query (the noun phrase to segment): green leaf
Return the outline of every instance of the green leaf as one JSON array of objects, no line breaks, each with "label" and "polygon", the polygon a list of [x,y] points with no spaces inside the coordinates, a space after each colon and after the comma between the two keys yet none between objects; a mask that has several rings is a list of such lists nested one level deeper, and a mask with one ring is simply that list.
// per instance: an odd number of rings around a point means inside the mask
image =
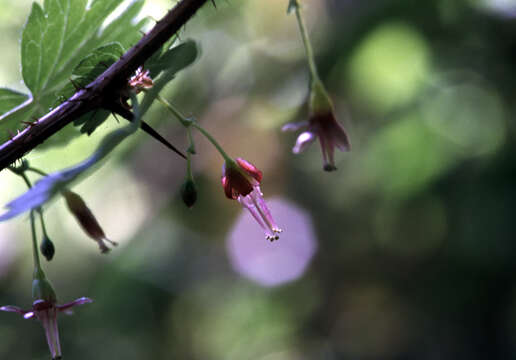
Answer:
[{"label": "green leaf", "polygon": [[74,124],[76,126],[81,126],[80,132],[85,134],[90,135],[103,123],[106,121],[111,114],[109,111],[101,109],[91,112],[84,115],[80,118],[75,121]]},{"label": "green leaf", "polygon": [[134,118],[132,122],[125,126],[112,132],[104,137],[94,153],[88,158],[76,165],[66,169],[49,174],[40,180],[31,188],[26,192],[6,205],[8,209],[0,218],[0,222],[8,220],[22,213],[39,208],[69,186],[81,176],[83,176],[87,171],[100,162],[117,147],[120,143],[139,129],[141,121],[141,112],[135,95],[132,95],[132,99]]},{"label": "green leaf", "polygon": [[120,43],[116,42],[104,45],[96,49],[82,60],[73,70],[68,83],[57,96],[58,100],[67,99],[73,95],[78,89],[83,88],[98,77],[100,75],[111,65],[119,59],[119,58],[125,51],[123,47]]},{"label": "green leaf", "polygon": [[141,105],[141,111],[142,115],[146,113],[156,96],[175,76],[180,71],[192,64],[197,58],[199,54],[199,50],[195,41],[191,40],[187,40],[181,44],[165,51],[158,57],[153,59],[147,64],[147,68],[150,72],[150,76],[155,79],[154,85],[146,94]]},{"label": "green leaf", "polygon": [[17,91],[6,88],[0,88],[0,114],[3,114],[8,111],[21,104],[29,98],[27,95]]},{"label": "green leaf", "polygon": [[[22,35],[21,46],[22,77],[31,94],[32,101],[27,101],[14,112],[7,112],[0,116],[0,143],[9,139],[10,135],[25,126],[21,121],[32,121],[32,117],[40,117],[48,112],[58,103],[56,94],[62,93],[65,86],[69,85],[73,69],[95,49],[112,42],[119,42],[125,49],[133,45],[141,36],[140,32],[146,20],[133,23],[143,4],[143,0],[133,1],[118,17],[105,27],[103,31],[99,30],[109,15],[121,4],[124,0],[93,0],[88,6],[89,0],[45,0],[43,6],[34,3]],[[61,131],[44,144],[63,144],[79,132],[71,128],[72,131]]]},{"label": "green leaf", "polygon": [[[66,86],[58,97],[60,99],[66,99],[73,95],[77,88],[82,88],[97,78],[101,74],[122,55],[125,51],[120,43],[111,43],[98,48],[80,62],[73,71],[70,83]],[[85,133],[89,135],[109,117],[110,112],[100,109],[84,115],[80,118],[74,121],[74,125],[78,126],[82,125],[80,132]]]}]

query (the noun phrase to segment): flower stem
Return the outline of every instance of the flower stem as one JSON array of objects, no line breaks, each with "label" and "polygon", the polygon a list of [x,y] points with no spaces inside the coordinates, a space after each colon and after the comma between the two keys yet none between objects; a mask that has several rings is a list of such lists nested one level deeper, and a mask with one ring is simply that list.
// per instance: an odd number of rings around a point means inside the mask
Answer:
[{"label": "flower stem", "polygon": [[306,28],[305,22],[300,9],[301,7],[298,0],[294,0],[296,4],[294,7],[296,16],[301,34],[301,35],[306,52],[306,55],[312,80],[313,81],[318,81],[319,79],[317,68],[315,62],[314,55],[312,47]]},{"label": "flower stem", "polygon": [[28,166],[27,171],[31,171],[38,174],[42,176],[48,176],[48,174],[43,171],[36,168],[30,167],[29,168]]},{"label": "flower stem", "polygon": [[195,122],[192,122],[191,125],[207,138],[218,151],[225,161],[233,161],[222,148],[218,142],[211,136],[208,131]]},{"label": "flower stem", "polygon": [[39,254],[35,224],[34,214],[34,210],[30,210],[30,218],[32,237],[33,254],[34,264],[34,278],[38,277],[39,278],[44,277],[43,270],[42,272],[40,261]]},{"label": "flower stem", "polygon": [[171,104],[165,99],[160,95],[158,94],[156,97],[156,99],[170,111],[181,123],[181,124],[187,128],[189,127],[192,121],[188,119]]},{"label": "flower stem", "polygon": [[[196,122],[195,119],[187,119],[184,115],[165,99],[158,94],[156,98],[162,104],[181,122],[181,124],[187,128],[192,127],[196,128],[199,132],[207,138],[217,150],[224,159],[226,161],[232,161],[232,160],[223,149],[220,145],[214,138],[211,134]],[[190,143],[193,144],[193,142]]]},{"label": "flower stem", "polygon": [[[40,264],[39,251],[37,239],[37,235],[35,225],[34,210],[30,210],[30,219],[32,238],[33,253],[34,267],[34,278],[39,278],[37,279],[46,278]],[[29,179],[25,173],[25,171],[30,169],[41,174],[45,174],[41,171],[36,169],[28,168],[16,168],[9,166],[8,169],[23,179],[29,189],[33,187]],[[46,229],[41,208],[35,210],[39,212],[41,219],[42,232],[46,235]]]},{"label": "flower stem", "polygon": [[40,220],[41,226],[44,237],[48,238],[48,233],[47,235],[46,227],[43,215],[43,212],[41,208],[38,209]]}]

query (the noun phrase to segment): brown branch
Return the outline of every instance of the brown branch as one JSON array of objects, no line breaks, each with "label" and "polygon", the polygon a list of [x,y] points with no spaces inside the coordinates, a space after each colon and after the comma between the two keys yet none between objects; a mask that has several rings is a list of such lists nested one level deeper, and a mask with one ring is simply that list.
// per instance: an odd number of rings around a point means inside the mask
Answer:
[{"label": "brown branch", "polygon": [[182,0],[162,19],[133,47],[129,50],[95,80],[83,89],[77,91],[73,96],[26,128],[11,139],[0,146],[0,171],[22,157],[71,122],[88,112],[102,107],[109,108],[109,104],[119,102],[120,92],[126,85],[128,78],[149,58],[197,12],[208,0]]}]

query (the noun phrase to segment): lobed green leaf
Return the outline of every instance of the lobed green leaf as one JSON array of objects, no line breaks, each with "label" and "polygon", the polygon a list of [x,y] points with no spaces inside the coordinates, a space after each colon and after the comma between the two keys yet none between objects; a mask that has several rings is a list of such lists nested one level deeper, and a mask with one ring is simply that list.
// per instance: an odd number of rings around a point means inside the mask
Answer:
[{"label": "lobed green leaf", "polygon": [[[25,95],[25,102],[18,103],[18,109],[11,111],[2,111],[0,118],[0,143],[8,140],[11,135],[25,126],[23,122],[33,121],[33,117],[40,117],[56,106],[57,95],[62,93],[77,65],[95,49],[112,42],[117,42],[126,48],[136,43],[141,36],[141,30],[146,20],[133,23],[143,4],[143,0],[134,1],[114,20],[102,31],[101,27],[111,13],[121,4],[124,0],[94,0],[88,7],[88,0],[45,0],[42,8],[37,2],[33,5],[22,35],[21,50],[22,76],[25,84],[30,91],[30,95]],[[57,144],[65,143],[79,131],[70,128],[55,135],[46,143]],[[0,108],[4,104],[0,100]]]},{"label": "lobed green leaf", "polygon": [[3,114],[19,105],[28,100],[29,97],[25,94],[11,89],[5,88],[0,88],[0,115]]}]

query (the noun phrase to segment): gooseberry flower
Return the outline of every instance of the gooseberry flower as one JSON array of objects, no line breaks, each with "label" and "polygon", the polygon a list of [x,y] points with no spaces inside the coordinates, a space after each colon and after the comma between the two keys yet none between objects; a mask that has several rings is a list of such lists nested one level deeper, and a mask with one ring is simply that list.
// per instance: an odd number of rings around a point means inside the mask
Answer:
[{"label": "gooseberry flower", "polygon": [[21,315],[26,319],[36,318],[40,321],[44,329],[48,345],[53,359],[61,359],[62,356],[58,330],[57,315],[60,311],[70,315],[72,313],[71,309],[75,306],[93,302],[92,300],[86,297],[79,298],[71,302],[60,305],[56,305],[56,295],[50,283],[45,277],[43,273],[36,271],[33,283],[33,295],[34,301],[30,310],[24,310],[16,306],[9,305],[0,307],[0,311],[15,312]]},{"label": "gooseberry flower", "polygon": [[149,74],[150,74],[150,70],[145,70],[140,66],[136,71],[136,72],[129,80],[128,84],[130,88],[138,94],[142,91],[152,88],[154,84],[152,79]]},{"label": "gooseberry flower", "polygon": [[276,224],[263,198],[263,195],[260,189],[260,185],[262,178],[262,172],[249,162],[241,158],[238,158],[234,160],[226,160],[223,166],[221,179],[225,194],[230,199],[236,199],[242,206],[248,210],[265,232],[267,240],[273,241],[279,239],[279,235],[282,231]]},{"label": "gooseberry flower", "polygon": [[311,86],[309,110],[309,120],[305,122],[295,123],[288,123],[282,127],[282,131],[291,131],[304,130],[298,137],[295,145],[292,150],[296,155],[302,152],[318,138],[321,146],[323,161],[323,169],[326,171],[333,171],[337,169],[335,165],[334,156],[334,151],[335,147],[342,151],[349,151],[351,147],[346,131],[337,121],[335,117],[333,105],[331,100],[320,80],[315,80]]}]

